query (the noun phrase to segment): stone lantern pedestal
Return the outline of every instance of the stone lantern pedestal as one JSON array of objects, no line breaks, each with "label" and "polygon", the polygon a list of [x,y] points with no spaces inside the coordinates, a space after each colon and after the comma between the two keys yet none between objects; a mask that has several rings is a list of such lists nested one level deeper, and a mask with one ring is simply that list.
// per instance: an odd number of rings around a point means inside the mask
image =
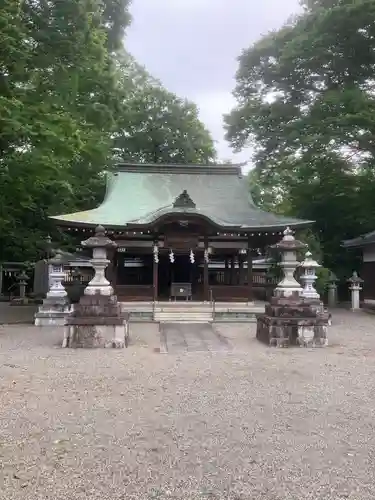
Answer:
[{"label": "stone lantern pedestal", "polygon": [[62,255],[58,253],[49,263],[51,270],[49,277],[50,281],[50,288],[46,296],[35,315],[34,326],[64,326],[66,323],[66,319],[70,312],[70,306],[67,294],[62,284],[65,275],[64,270],[64,263]]},{"label": "stone lantern pedestal", "polygon": [[[293,237],[291,230],[287,228],[284,233],[284,237],[276,246],[282,253],[281,266],[284,272],[284,277],[274,291],[274,295],[265,306],[265,314],[258,316],[257,321],[257,330],[256,335],[257,339],[270,345],[278,347],[301,346],[322,347],[327,345],[327,338],[326,333],[328,322],[328,316],[323,310],[320,297],[304,296],[304,291],[294,277],[294,273],[298,264],[295,253],[307,246]],[[309,274],[308,286],[304,288],[309,291],[307,295],[314,294],[310,289],[310,285],[313,281],[314,272]]]},{"label": "stone lantern pedestal", "polygon": [[87,240],[82,242],[82,246],[94,249],[91,263],[95,272],[94,276],[86,288],[83,295],[67,320],[64,334],[63,347],[80,348],[104,348],[109,347],[122,348],[128,344],[128,317],[123,313],[111,286],[105,276],[105,271],[109,261],[107,257],[107,249],[113,248],[117,245],[105,235],[105,230],[102,226],[98,226],[95,231],[95,235]]}]

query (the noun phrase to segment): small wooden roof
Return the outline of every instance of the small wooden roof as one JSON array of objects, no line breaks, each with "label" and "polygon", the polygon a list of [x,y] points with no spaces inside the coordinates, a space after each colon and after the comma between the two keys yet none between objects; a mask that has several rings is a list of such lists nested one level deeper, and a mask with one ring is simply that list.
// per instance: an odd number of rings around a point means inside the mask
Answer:
[{"label": "small wooden roof", "polygon": [[363,247],[369,244],[374,244],[375,242],[375,231],[371,231],[373,232],[366,233],[355,238],[342,241],[342,246],[346,248],[358,248]]}]

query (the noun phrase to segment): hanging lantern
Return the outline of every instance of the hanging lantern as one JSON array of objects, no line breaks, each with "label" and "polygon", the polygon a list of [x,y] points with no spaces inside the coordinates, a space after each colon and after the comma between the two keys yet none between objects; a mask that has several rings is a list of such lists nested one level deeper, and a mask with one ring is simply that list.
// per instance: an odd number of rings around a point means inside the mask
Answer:
[{"label": "hanging lantern", "polygon": [[158,246],[155,244],[153,248],[154,260],[155,263],[158,263],[159,262],[159,258],[158,254],[159,254],[158,250]]},{"label": "hanging lantern", "polygon": [[195,263],[195,259],[193,250],[190,250],[190,260],[191,264],[194,264]]},{"label": "hanging lantern", "polygon": [[175,261],[175,259],[174,254],[172,250],[170,250],[169,256],[171,264],[172,263],[176,262]]}]

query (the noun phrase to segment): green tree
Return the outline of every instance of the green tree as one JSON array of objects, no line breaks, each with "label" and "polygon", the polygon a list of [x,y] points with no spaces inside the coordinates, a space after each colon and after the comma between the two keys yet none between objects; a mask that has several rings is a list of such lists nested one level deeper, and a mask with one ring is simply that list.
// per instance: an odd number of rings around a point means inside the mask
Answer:
[{"label": "green tree", "polygon": [[40,253],[45,236],[49,231],[56,240],[63,237],[47,216],[53,214],[92,208],[101,200],[105,185],[103,171],[111,167],[114,160],[114,150],[128,160],[146,161],[209,162],[215,155],[212,139],[198,118],[196,107],[168,92],[129,56],[125,56],[122,46],[123,35],[130,18],[127,8],[130,0],[4,0],[0,14],[0,260],[34,260]]},{"label": "green tree", "polygon": [[131,0],[102,0],[102,4],[103,8],[102,13],[103,21],[106,32],[107,47],[110,53],[117,52],[123,48],[123,40],[126,28],[128,27],[131,21],[131,17],[129,11]]},{"label": "green tree", "polygon": [[237,151],[250,144],[254,149],[257,181],[264,196],[268,195],[267,203],[279,206],[282,199],[286,202],[284,210],[300,217],[316,220],[321,238],[325,264],[339,271],[347,266],[347,253],[340,248],[340,240],[373,229],[375,209],[372,199],[375,186],[374,171],[375,102],[374,95],[375,43],[375,2],[371,0],[305,0],[303,13],[280,29],[265,36],[240,56],[235,91],[237,106],[225,119],[228,140]]},{"label": "green tree", "polygon": [[0,13],[1,58],[0,75],[0,144],[1,152],[0,175],[0,259],[31,259],[37,256],[39,243],[48,231],[53,229],[47,214],[74,209],[93,200],[95,191],[100,187],[102,166],[109,163],[119,97],[117,93],[116,76],[107,48],[108,29],[101,6],[94,0],[39,1],[31,0],[5,2]]},{"label": "green tree", "polygon": [[174,94],[168,91],[129,55],[124,52],[118,60],[120,79],[119,85],[124,89],[122,105],[122,112],[119,118],[115,135],[115,148],[116,154],[126,161],[152,162],[159,163],[200,163],[207,164],[213,161],[216,156],[214,144],[209,132],[199,119],[197,107],[193,103],[179,98]]}]

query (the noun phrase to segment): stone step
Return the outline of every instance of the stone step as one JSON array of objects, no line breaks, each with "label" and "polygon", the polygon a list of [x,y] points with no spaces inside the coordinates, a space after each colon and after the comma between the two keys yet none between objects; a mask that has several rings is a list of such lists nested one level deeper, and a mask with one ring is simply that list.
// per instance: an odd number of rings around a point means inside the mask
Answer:
[{"label": "stone step", "polygon": [[197,306],[199,307],[157,307],[155,308],[155,312],[164,312],[179,313],[183,314],[188,313],[212,313],[212,308],[210,307],[201,307]]},{"label": "stone step", "polygon": [[176,311],[170,311],[166,312],[160,311],[155,311],[154,320],[160,322],[172,322],[176,323],[183,322],[210,322],[213,320],[211,312],[194,312],[187,311],[189,312],[184,311],[183,313]]},{"label": "stone step", "polygon": [[155,317],[154,317],[156,321],[170,321],[174,322],[187,321],[203,321],[208,322],[212,321],[212,317],[208,316],[175,316],[159,315],[155,315]]}]

